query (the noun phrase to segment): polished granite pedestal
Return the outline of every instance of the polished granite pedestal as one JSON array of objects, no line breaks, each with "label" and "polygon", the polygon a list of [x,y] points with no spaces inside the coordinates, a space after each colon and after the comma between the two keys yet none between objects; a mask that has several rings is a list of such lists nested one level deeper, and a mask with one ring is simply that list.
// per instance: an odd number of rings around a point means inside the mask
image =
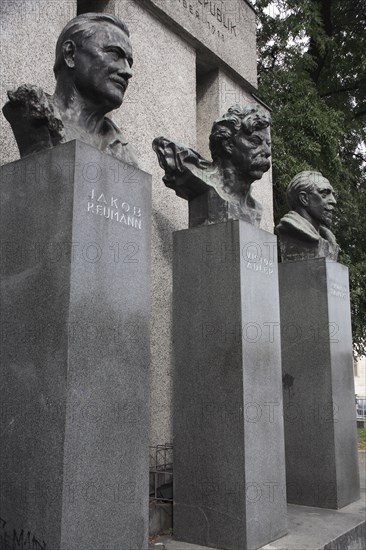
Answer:
[{"label": "polished granite pedestal", "polygon": [[76,140],[1,167],[0,176],[1,211],[1,309],[2,334],[0,384],[1,388],[0,491],[0,540],[5,548],[25,548],[59,550],[88,550],[147,547],[149,474],[148,437],[150,275],[151,176]]},{"label": "polished granite pedestal", "polygon": [[174,533],[177,540],[226,549],[255,549],[284,535],[287,529],[284,442],[282,403],[281,363],[277,255],[276,237],[245,222],[238,220],[192,228],[174,233],[173,308],[174,368],[173,379],[174,497]]},{"label": "polished granite pedestal", "polygon": [[348,270],[344,265],[322,258],[290,262],[283,262],[279,266],[283,386],[286,457],[287,496],[289,502],[294,504],[339,509],[359,499],[360,492],[358,464],[352,340],[348,276]]}]

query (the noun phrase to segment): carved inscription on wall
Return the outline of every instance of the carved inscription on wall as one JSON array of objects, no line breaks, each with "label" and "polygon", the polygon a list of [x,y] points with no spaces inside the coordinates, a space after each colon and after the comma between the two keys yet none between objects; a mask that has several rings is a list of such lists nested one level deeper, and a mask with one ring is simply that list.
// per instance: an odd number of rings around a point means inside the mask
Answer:
[{"label": "carved inscription on wall", "polygon": [[234,2],[228,9],[222,2],[218,2],[206,0],[197,0],[197,1],[201,8],[197,10],[197,5],[195,8],[195,3],[188,0],[171,0],[174,2],[178,2],[183,8],[187,10],[187,14],[195,18],[208,28],[209,32],[224,41],[228,36],[227,34],[237,37],[238,10],[233,10]]},{"label": "carved inscription on wall", "polygon": [[161,11],[170,18],[192,37],[196,41],[198,46],[202,45],[206,51],[210,50],[241,76],[253,85],[257,86],[256,61],[256,14],[254,8],[245,0],[142,0],[140,4],[141,8],[148,5],[153,10],[157,8],[156,14],[161,16]]}]

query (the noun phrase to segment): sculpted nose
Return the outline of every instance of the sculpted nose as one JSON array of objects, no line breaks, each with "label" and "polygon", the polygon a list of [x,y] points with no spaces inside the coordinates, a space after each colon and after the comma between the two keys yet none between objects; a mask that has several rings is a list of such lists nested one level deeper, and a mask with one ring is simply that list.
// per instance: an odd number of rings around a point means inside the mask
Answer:
[{"label": "sculpted nose", "polygon": [[335,206],[337,202],[336,199],[335,195],[332,192],[329,196],[328,204]]},{"label": "sculpted nose", "polygon": [[263,144],[263,156],[264,154],[265,158],[269,158],[271,155],[271,149],[269,145],[267,144]]},{"label": "sculpted nose", "polygon": [[122,59],[121,62],[120,66],[118,70],[118,75],[125,79],[127,82],[132,76],[132,70],[127,60],[128,59]]}]

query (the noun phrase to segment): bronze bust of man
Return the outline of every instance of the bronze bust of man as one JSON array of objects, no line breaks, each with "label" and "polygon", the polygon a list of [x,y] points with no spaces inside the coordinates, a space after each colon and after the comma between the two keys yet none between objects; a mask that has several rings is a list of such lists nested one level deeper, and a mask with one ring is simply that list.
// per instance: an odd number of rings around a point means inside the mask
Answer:
[{"label": "bronze bust of man", "polygon": [[336,261],[339,253],[339,248],[334,235],[329,228],[332,222],[333,213],[336,202],[334,190],[327,179],[323,177],[320,172],[304,171],[294,176],[287,189],[287,200],[291,211],[282,218],[276,229],[280,242],[281,256],[283,261],[290,261],[324,257]]},{"label": "bronze bust of man", "polygon": [[9,101],[3,108],[4,115],[12,126],[22,157],[57,144],[75,139],[79,139],[130,164],[139,165],[136,156],[116,125],[105,115],[122,104],[129,80],[132,75],[132,49],[127,26],[118,18],[110,14],[88,13],[75,17],[63,29],[57,42],[54,69],[56,80],[56,88],[52,97],[46,94],[40,87],[26,84],[14,91],[8,92]]},{"label": "bronze bust of man", "polygon": [[221,117],[214,121],[209,140],[212,162],[206,160],[193,150],[162,137],[156,138],[153,143],[153,147],[158,156],[159,163],[165,171],[164,181],[167,186],[173,188],[177,195],[189,201],[190,219],[190,226],[219,222],[229,219],[241,219],[258,226],[261,220],[262,206],[251,196],[251,187],[253,182],[262,178],[263,174],[269,170],[271,150],[269,125],[271,121],[269,114],[257,104],[253,103],[242,106],[234,105]]}]

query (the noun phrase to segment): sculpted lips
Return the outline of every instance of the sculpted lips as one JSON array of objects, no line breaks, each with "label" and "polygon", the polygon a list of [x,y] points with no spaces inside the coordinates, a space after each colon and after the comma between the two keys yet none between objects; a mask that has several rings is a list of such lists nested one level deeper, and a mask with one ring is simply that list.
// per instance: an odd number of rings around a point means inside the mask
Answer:
[{"label": "sculpted lips", "polygon": [[332,222],[333,216],[333,210],[335,209],[327,207],[329,208],[323,208],[323,222],[327,225]]},{"label": "sculpted lips", "polygon": [[127,88],[127,82],[123,79],[115,77],[111,77],[110,80],[111,80],[115,83],[119,85],[123,90],[125,92]]},{"label": "sculpted lips", "polygon": [[270,167],[270,161],[268,160],[263,160],[261,161],[253,162],[252,166],[251,167],[252,170],[258,169],[262,171],[267,171]]}]

